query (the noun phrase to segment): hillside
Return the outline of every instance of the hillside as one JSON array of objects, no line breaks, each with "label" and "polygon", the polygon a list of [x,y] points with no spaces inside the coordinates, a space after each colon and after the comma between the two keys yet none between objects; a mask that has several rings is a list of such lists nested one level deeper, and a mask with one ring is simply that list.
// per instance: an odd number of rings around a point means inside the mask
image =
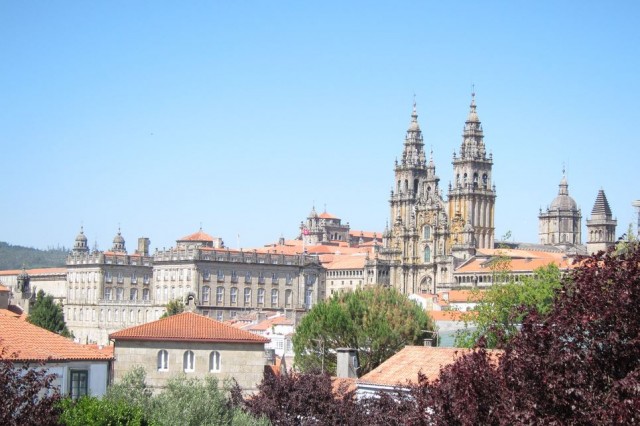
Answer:
[{"label": "hillside", "polygon": [[51,248],[46,250],[42,250],[14,245],[9,244],[4,242],[0,242],[0,270],[13,269],[21,269],[23,266],[28,269],[44,267],[61,267],[65,265],[65,261],[69,251],[65,247],[59,248]]}]

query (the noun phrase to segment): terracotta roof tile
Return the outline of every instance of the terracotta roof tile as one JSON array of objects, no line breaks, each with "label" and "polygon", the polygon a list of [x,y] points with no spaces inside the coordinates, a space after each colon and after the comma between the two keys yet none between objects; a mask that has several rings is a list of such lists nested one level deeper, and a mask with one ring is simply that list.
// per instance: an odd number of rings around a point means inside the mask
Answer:
[{"label": "terracotta roof tile", "polygon": [[178,241],[197,241],[201,242],[204,241],[209,242],[213,242],[214,238],[210,235],[206,233],[201,230],[198,231],[198,232],[188,235],[179,239]]},{"label": "terracotta roof tile", "polygon": [[319,218],[328,219],[337,219],[339,218],[329,213],[325,212],[324,212],[318,216]]},{"label": "terracotta roof tile", "polygon": [[262,331],[267,330],[273,326],[280,325],[288,325],[293,326],[293,321],[285,316],[281,315],[273,318],[269,318],[262,321],[247,328],[248,330],[255,331]]},{"label": "terracotta roof tile", "polygon": [[0,292],[9,292],[10,290],[9,288],[1,284],[0,285]]},{"label": "terracotta roof tile", "polygon": [[[10,315],[0,315],[0,328],[2,332],[0,338],[0,348],[4,349],[4,355],[0,355],[0,357],[9,358],[19,361],[60,361],[83,360],[112,360],[113,356],[102,350],[98,350],[95,346],[76,343],[71,340]],[[16,357],[11,356],[15,353]]]},{"label": "terracotta roof tile", "polygon": [[[36,268],[34,269],[27,269],[26,271],[30,276],[43,275],[62,275],[67,273],[67,268]],[[6,276],[17,275],[21,273],[23,269],[15,269],[13,270],[0,270],[0,276]]]},{"label": "terracotta roof tile", "polygon": [[[436,379],[439,375],[441,368],[454,362],[463,355],[470,352],[470,349],[441,347],[415,346],[408,346],[403,349],[384,362],[379,366],[358,380],[358,384],[369,384],[386,386],[405,385],[408,383],[414,384],[417,382],[418,374],[421,371],[430,381]],[[503,351],[492,350],[488,352],[497,358]]]},{"label": "terracotta roof tile", "polygon": [[473,315],[475,311],[470,311],[464,312],[456,310],[432,310],[427,312],[430,317],[436,321],[463,321],[463,316],[468,315]]},{"label": "terracotta roof tile", "polygon": [[185,312],[145,324],[124,329],[109,335],[109,339],[120,340],[155,340],[180,341],[225,342],[238,342],[262,344],[269,342],[269,339],[264,338],[204,316],[189,312]]}]

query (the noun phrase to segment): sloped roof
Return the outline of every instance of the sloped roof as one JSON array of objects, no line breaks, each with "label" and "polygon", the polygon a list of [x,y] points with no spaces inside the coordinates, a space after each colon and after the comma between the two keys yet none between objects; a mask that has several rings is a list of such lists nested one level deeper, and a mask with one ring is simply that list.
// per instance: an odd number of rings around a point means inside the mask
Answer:
[{"label": "sloped roof", "polygon": [[203,232],[201,228],[198,232],[191,234],[181,238],[178,240],[179,242],[184,241],[211,242],[215,241],[214,240],[214,238],[210,235],[204,232]]},{"label": "sloped roof", "polygon": [[591,213],[593,217],[610,218],[612,215],[611,209],[603,189],[600,189],[598,193]]},{"label": "sloped roof", "polygon": [[[413,384],[417,383],[418,373],[421,371],[430,381],[438,378],[441,368],[454,362],[465,354],[471,352],[471,349],[440,347],[415,346],[407,346],[391,357],[376,368],[358,380],[358,384],[367,384],[385,386],[394,386],[399,385],[404,386],[409,383]],[[496,357],[503,351],[488,351]]]},{"label": "sloped roof", "polygon": [[[26,271],[30,276],[43,275],[63,275],[67,273],[67,268],[36,268],[34,269],[27,269]],[[0,270],[0,276],[4,276],[19,275],[22,271],[22,269],[16,269],[12,270]]]},{"label": "sloped roof", "polygon": [[325,212],[324,212],[319,215],[319,218],[328,219],[337,219],[339,218],[329,213]]},{"label": "sloped roof", "polygon": [[10,290],[9,288],[1,284],[0,285],[0,292],[9,292]]},{"label": "sloped roof", "polygon": [[263,331],[267,330],[273,326],[280,325],[287,325],[292,326],[294,325],[292,320],[283,315],[275,317],[266,319],[256,324],[246,327],[247,330],[256,331]]},{"label": "sloped roof", "polygon": [[492,261],[499,256],[506,258],[509,262],[508,268],[510,272],[529,272],[541,267],[547,266],[553,263],[557,265],[560,269],[568,269],[572,267],[573,260],[561,252],[551,252],[530,250],[512,249],[483,249],[479,254],[472,258],[455,270],[455,273],[491,273]]},{"label": "sloped roof", "polygon": [[160,319],[152,322],[124,329],[109,335],[110,339],[118,340],[165,341],[212,342],[231,342],[264,344],[270,340],[228,325],[210,318],[190,312],[184,312],[179,314]]},{"label": "sloped roof", "polygon": [[[114,359],[111,354],[92,345],[83,345],[22,320],[11,315],[0,315],[0,359],[9,359],[17,361],[46,361],[59,362],[85,360],[108,361]],[[15,352],[16,356],[12,356]]]}]

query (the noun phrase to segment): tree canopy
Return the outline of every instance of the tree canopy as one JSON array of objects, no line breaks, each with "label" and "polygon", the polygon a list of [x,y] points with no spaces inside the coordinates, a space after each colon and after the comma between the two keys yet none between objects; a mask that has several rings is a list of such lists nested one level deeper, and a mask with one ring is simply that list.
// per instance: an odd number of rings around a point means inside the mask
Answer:
[{"label": "tree canopy", "polygon": [[39,290],[36,296],[35,302],[31,309],[27,319],[30,323],[66,337],[71,337],[72,335],[67,328],[64,318],[62,307],[54,301],[53,296],[45,294],[43,290]]},{"label": "tree canopy", "polygon": [[18,354],[8,354],[0,344],[0,402],[0,425],[56,425],[59,413],[57,406],[60,396],[58,389],[54,384],[56,375],[36,366],[20,363],[15,363],[11,360]]},{"label": "tree canopy", "polygon": [[377,286],[348,292],[337,293],[331,298],[316,305],[307,313],[298,326],[293,341],[296,366],[304,371],[323,370],[335,375],[336,367],[336,349],[343,347],[353,348],[358,350],[360,368],[358,374],[365,374],[407,345],[421,344],[426,330],[435,331],[435,323],[418,305],[394,289]]},{"label": "tree canopy", "polygon": [[[411,392],[424,399],[431,410],[420,412],[424,423],[438,425],[477,424],[637,424],[640,420],[640,300],[640,249],[638,243],[630,243],[621,251],[601,253],[580,260],[579,265],[565,278],[550,311],[545,315],[533,309],[523,318],[521,330],[505,343],[499,362],[492,361],[490,353],[482,348],[443,369],[438,380],[432,383],[423,383]],[[415,403],[411,408],[414,415],[420,411]]]},{"label": "tree canopy", "polygon": [[185,306],[183,302],[179,299],[173,299],[168,302],[166,306],[165,305],[166,310],[161,317],[162,318],[163,318],[174,315],[184,312],[185,308]]},{"label": "tree canopy", "polygon": [[473,347],[477,345],[480,338],[484,337],[486,347],[491,348],[502,347],[518,332],[518,328],[525,316],[534,309],[541,315],[545,315],[551,310],[556,292],[561,286],[561,273],[556,264],[551,264],[535,270],[533,277],[523,277],[520,283],[512,280],[503,280],[504,284],[497,284],[487,290],[482,291],[482,298],[474,310],[467,312],[464,316],[466,328],[458,332],[456,336],[456,347]]}]

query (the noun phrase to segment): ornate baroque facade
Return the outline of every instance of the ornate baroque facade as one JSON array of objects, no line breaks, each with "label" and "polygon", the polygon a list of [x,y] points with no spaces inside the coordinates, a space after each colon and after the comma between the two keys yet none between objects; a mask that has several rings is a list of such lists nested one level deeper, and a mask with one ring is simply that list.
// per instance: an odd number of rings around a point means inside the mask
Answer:
[{"label": "ornate baroque facade", "polygon": [[422,133],[419,124],[415,103],[406,135],[401,160],[395,163],[395,184],[390,197],[391,217],[392,225],[385,230],[381,253],[389,264],[390,283],[404,293],[435,293],[437,288],[447,288],[453,285],[453,271],[455,266],[473,255],[476,248],[492,248],[494,241],[494,214],[496,191],[492,181],[492,156],[486,153],[482,126],[477,114],[474,94],[472,94],[469,114],[465,123],[462,143],[458,154],[454,153],[452,165],[456,182],[449,185],[448,201],[443,198],[432,155],[427,163]]}]

